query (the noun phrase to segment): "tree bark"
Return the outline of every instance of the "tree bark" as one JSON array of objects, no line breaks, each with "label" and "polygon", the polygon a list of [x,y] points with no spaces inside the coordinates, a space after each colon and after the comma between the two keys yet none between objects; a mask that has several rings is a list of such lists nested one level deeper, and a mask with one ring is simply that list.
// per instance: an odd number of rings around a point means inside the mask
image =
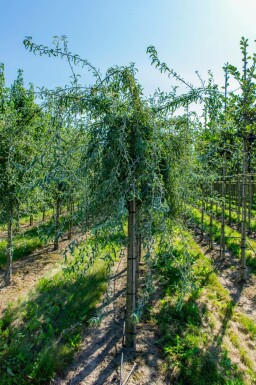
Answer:
[{"label": "tree bark", "polygon": [[246,195],[247,167],[247,146],[246,139],[244,139],[243,150],[243,166],[242,187],[242,210],[241,231],[241,280],[246,282],[247,278],[246,255],[246,210],[247,202]]},{"label": "tree bark", "polygon": [[202,199],[201,216],[201,235],[200,237],[202,242],[204,235],[204,217],[205,205],[204,188],[203,183],[202,185]]},{"label": "tree bark", "polygon": [[68,223],[68,240],[71,240],[72,238],[73,221],[73,205],[71,202],[69,209],[69,215],[70,215]]},{"label": "tree bark", "polygon": [[210,202],[210,215],[209,232],[209,250],[212,250],[213,248],[213,200],[211,197]]},{"label": "tree bark", "polygon": [[134,199],[128,202],[128,208],[129,212],[128,217],[128,244],[127,267],[127,284],[126,307],[125,330],[125,342],[126,346],[136,351],[136,323],[134,323],[132,319],[132,315],[136,309],[136,253],[136,200]]},{"label": "tree bark", "polygon": [[60,211],[61,203],[59,194],[57,195],[56,204],[55,221],[55,227],[54,242],[54,246],[53,250],[56,251],[59,249],[59,236],[60,218]]},{"label": "tree bark", "polygon": [[229,217],[229,226],[231,223],[231,212],[232,196],[232,190],[231,179],[229,179],[229,197],[228,201]]},{"label": "tree bark", "polygon": [[225,258],[225,190],[226,184],[225,180],[226,174],[226,163],[224,159],[223,170],[222,191],[222,205],[221,218],[221,225],[220,244],[220,258]]},{"label": "tree bark", "polygon": [[251,225],[252,209],[252,203],[253,197],[252,199],[253,194],[252,183],[252,177],[250,174],[249,179],[249,194],[248,211],[248,233],[250,236],[251,232]]},{"label": "tree bark", "polygon": [[241,189],[239,177],[238,176],[237,189],[237,227],[239,231],[241,227],[240,217],[241,219]]},{"label": "tree bark", "polygon": [[12,271],[13,251],[13,233],[12,229],[13,225],[13,220],[12,211],[11,209],[9,216],[8,225],[8,229],[7,248],[7,263],[5,277],[5,285],[7,286],[11,284],[12,275]]},{"label": "tree bark", "polygon": [[137,307],[138,300],[139,280],[139,266],[141,258],[142,242],[142,237],[140,225],[139,211],[140,213],[138,206],[136,209],[136,272],[135,281],[136,301],[136,305]]}]

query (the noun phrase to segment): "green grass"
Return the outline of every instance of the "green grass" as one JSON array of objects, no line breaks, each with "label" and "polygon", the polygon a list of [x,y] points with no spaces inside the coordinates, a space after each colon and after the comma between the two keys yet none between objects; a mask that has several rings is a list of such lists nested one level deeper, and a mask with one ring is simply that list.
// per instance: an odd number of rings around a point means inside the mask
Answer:
[{"label": "green grass", "polygon": [[[29,215],[25,215],[21,217],[20,221],[20,225],[30,224],[30,217]],[[34,213],[33,216],[34,221],[38,222],[42,222],[43,213],[41,212],[37,212],[39,213]],[[45,219],[46,221],[50,219],[53,215],[53,211],[54,210],[50,209],[45,212]]]},{"label": "green grass", "polygon": [[241,357],[242,361],[250,370],[254,370],[254,367],[252,362],[249,358],[247,353],[244,348],[242,348],[238,337],[233,331],[229,331],[229,336],[231,341],[235,347],[239,350]]},{"label": "green grass", "polygon": [[[225,242],[226,246],[232,253],[235,257],[240,258],[240,250],[241,234],[227,225],[225,225]],[[252,272],[256,273],[256,257],[253,251],[248,247],[246,251],[247,263],[252,269]],[[215,241],[219,243],[220,241],[221,223],[218,221],[213,219],[213,225],[212,229],[214,242]],[[201,226],[201,213],[199,209],[194,208],[190,208],[189,211],[191,217],[197,225]],[[210,230],[210,224],[209,226],[210,218],[205,212],[204,217],[204,231],[209,234]],[[256,251],[256,242],[248,238],[247,240]]]},{"label": "green grass", "polygon": [[[238,212],[237,211],[237,205],[234,201],[232,202],[231,203],[231,211],[234,213]],[[252,205],[252,209],[251,212],[252,216],[252,220],[254,218],[255,220],[256,216],[256,209],[254,208],[253,207],[256,205]],[[218,211],[220,215],[221,213],[221,202],[219,200],[219,202],[217,213]],[[229,203],[227,198],[226,203],[226,211],[228,212]],[[213,201],[214,209],[215,213],[216,211],[216,201],[217,200]],[[240,212],[242,211],[242,207],[240,204]],[[247,202],[247,213],[249,209]],[[209,206],[210,206],[209,202],[208,205]]]},{"label": "green grass", "polygon": [[242,329],[245,333],[248,333],[253,340],[256,341],[256,325],[249,317],[245,315],[240,312],[237,312],[235,316],[236,321],[239,322],[240,325]]},{"label": "green grass", "polygon": [[68,262],[64,269],[51,278],[41,278],[35,290],[29,293],[28,299],[20,303],[14,304],[8,308],[0,322],[0,385],[42,385],[50,384],[52,379],[57,375],[63,374],[72,360],[75,352],[79,348],[85,329],[90,322],[97,322],[102,314],[96,314],[96,305],[106,292],[108,275],[111,267],[119,254],[125,240],[124,236],[118,236],[111,228],[112,234],[107,241],[100,233],[98,239],[96,235],[97,231],[92,230],[91,234],[84,243],[74,250],[73,256],[68,258]]},{"label": "green grass", "polygon": [[[25,234],[23,235],[25,236],[18,236],[14,237],[14,244],[13,259],[14,261],[31,254],[32,252],[38,248],[43,246],[43,241],[37,236],[30,237]],[[0,242],[0,267],[4,266],[6,262],[6,255],[7,241],[4,240]]]},{"label": "green grass", "polygon": [[50,279],[46,278],[41,279],[35,291],[30,294],[29,299],[8,309],[0,322],[0,385],[8,385],[49,384],[51,379],[57,374],[63,373],[70,362],[82,339],[83,331],[94,311],[96,305],[106,288],[106,273],[103,261],[99,261],[90,269],[85,276],[76,273],[68,274],[61,272]]},{"label": "green grass", "polygon": [[[29,225],[30,221],[30,215],[24,214],[22,214],[20,218],[19,223],[21,225]],[[35,222],[42,222],[42,218],[43,214],[42,212],[38,212],[33,214],[33,218]],[[45,212],[45,221],[49,221],[53,214],[53,210],[51,209],[50,209]],[[7,224],[5,223],[0,223],[0,230],[2,231],[7,230]]]},{"label": "green grass", "polygon": [[[231,218],[231,223],[235,224],[239,224],[241,220],[241,213],[240,216],[240,220],[238,220],[238,216],[236,212],[236,211],[231,210],[231,215],[230,220]],[[256,231],[256,220],[252,218],[251,217],[250,229],[254,232]],[[217,211],[215,208],[215,206],[213,212],[219,217],[221,217],[222,211],[221,207],[218,207]],[[224,212],[226,221],[227,220],[229,220],[229,210],[225,208],[225,212]],[[206,210],[209,214],[210,209],[208,204],[207,206],[208,207]],[[248,222],[248,218],[246,222],[248,228],[249,223]]]},{"label": "green grass", "polygon": [[[161,334],[159,343],[163,348],[165,354],[166,368],[170,375],[171,382],[180,385],[229,385],[233,384],[240,385],[247,383],[243,374],[231,360],[223,342],[223,338],[229,328],[229,322],[234,315],[235,306],[227,290],[220,284],[209,259],[204,256],[189,233],[183,232],[182,238],[177,235],[172,244],[172,257],[159,253],[156,269],[162,283],[159,314],[152,311],[152,317],[159,327]],[[190,266],[189,289],[184,292],[182,305],[180,301],[180,294],[186,278],[181,268],[184,264],[188,266],[188,262]],[[253,376],[251,369],[251,363],[247,359],[246,352],[244,352],[245,365],[248,365],[248,375]],[[221,331],[216,334],[216,316],[221,324]],[[211,303],[211,312],[207,308],[206,303]]]},{"label": "green grass", "polygon": [[[36,249],[43,246],[47,241],[46,237],[41,235],[47,235],[49,238],[53,232],[53,225],[52,221],[38,226],[33,227],[25,231],[24,233],[15,235],[13,238],[13,259],[14,261],[31,254]],[[0,267],[6,263],[6,255],[7,241],[3,239],[0,243]]]},{"label": "green grass", "polygon": [[[52,219],[47,222],[30,228],[22,233],[14,235],[13,240],[13,261],[18,260],[24,257],[29,255],[38,248],[43,246],[53,239],[54,235],[54,220]],[[0,268],[4,266],[6,262],[7,244],[7,240],[5,239],[0,241]],[[68,225],[65,217],[62,217],[60,221],[60,230],[62,234],[67,230]]]},{"label": "green grass", "polygon": [[241,359],[241,360],[247,368],[247,372],[252,379],[256,379],[255,376],[254,369],[254,365],[253,363],[249,357],[247,352],[241,345],[238,336],[231,330],[229,330],[228,334],[231,341],[234,346],[238,349]]}]

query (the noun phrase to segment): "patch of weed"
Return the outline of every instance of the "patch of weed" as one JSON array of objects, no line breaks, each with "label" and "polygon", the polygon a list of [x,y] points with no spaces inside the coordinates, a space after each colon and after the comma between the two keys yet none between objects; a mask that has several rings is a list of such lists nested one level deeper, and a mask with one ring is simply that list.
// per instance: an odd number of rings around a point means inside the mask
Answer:
[{"label": "patch of weed", "polygon": [[50,279],[44,278],[40,281],[36,289],[30,296],[28,300],[15,307],[9,308],[5,313],[0,323],[0,383],[7,385],[17,384],[22,385],[32,384],[36,385],[49,383],[54,376],[63,372],[80,344],[84,328],[92,315],[96,305],[106,288],[106,273],[103,261],[99,261],[88,271],[86,277],[75,273],[67,275],[62,272]]},{"label": "patch of weed", "polygon": [[[233,384],[240,385],[244,384],[243,375],[231,361],[226,350],[222,346],[223,338],[234,310],[234,304],[227,290],[223,288],[214,272],[211,262],[205,257],[188,232],[182,232],[186,240],[176,237],[174,241],[172,254],[176,258],[158,258],[157,270],[164,278],[167,287],[164,288],[160,302],[160,311],[155,320],[159,326],[161,333],[160,341],[164,348],[168,371],[172,382],[179,385],[229,385]],[[215,313],[222,323],[221,331],[215,336],[213,331],[209,333],[209,328],[205,328],[206,322],[212,330],[217,322],[211,320],[211,316],[202,301],[198,301],[202,293],[209,298],[211,303],[216,305]],[[189,277],[193,283],[190,287],[190,291],[186,292],[181,306],[179,299],[179,294],[180,283],[184,278],[183,272],[181,268],[182,263],[186,263],[189,259],[191,273]],[[187,252],[191,256],[184,258],[184,242],[187,242]]]},{"label": "patch of weed", "polygon": [[[225,225],[225,243],[227,247],[232,253],[235,257],[239,258],[241,250],[240,244],[241,240],[241,234],[227,225]],[[250,266],[253,273],[256,273],[256,259],[253,251],[248,247],[246,251],[247,264]],[[197,226],[201,226],[201,213],[199,209],[193,208],[189,208],[188,212],[191,218]],[[216,242],[220,242],[220,235],[221,223],[218,221],[213,219],[213,226],[212,230],[213,238]],[[204,231],[209,234],[210,230],[210,218],[205,212],[204,217]],[[247,240],[256,251],[256,242],[248,238]]]},{"label": "patch of weed", "polygon": [[239,323],[242,328],[244,332],[249,333],[250,337],[255,341],[256,341],[256,325],[254,321],[252,319],[245,315],[240,312],[236,312],[235,315],[235,320]]}]

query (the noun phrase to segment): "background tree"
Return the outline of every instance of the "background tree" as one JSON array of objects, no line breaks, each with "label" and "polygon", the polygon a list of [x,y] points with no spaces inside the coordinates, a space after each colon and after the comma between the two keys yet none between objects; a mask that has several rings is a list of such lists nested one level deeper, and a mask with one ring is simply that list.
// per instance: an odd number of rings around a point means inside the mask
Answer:
[{"label": "background tree", "polygon": [[8,224],[7,268],[5,278],[5,284],[9,285],[11,281],[13,250],[13,226],[14,220],[18,218],[20,207],[25,199],[24,188],[27,182],[26,175],[26,171],[31,163],[36,150],[36,138],[38,134],[37,130],[39,129],[38,118],[39,107],[35,102],[35,95],[32,85],[27,91],[24,86],[22,71],[19,70],[17,78],[10,88],[5,87],[4,80],[4,68],[2,65],[0,74],[1,82],[1,106],[0,129],[1,152],[0,157],[0,185],[1,193],[0,208],[2,216]]}]

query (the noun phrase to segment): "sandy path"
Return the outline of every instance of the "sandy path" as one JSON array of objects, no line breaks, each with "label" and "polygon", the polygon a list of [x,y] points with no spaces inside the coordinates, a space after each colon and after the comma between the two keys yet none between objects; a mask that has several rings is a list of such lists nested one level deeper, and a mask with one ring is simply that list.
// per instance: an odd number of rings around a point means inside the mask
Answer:
[{"label": "sandy path", "polygon": [[[9,303],[16,301],[18,299],[24,298],[29,291],[36,286],[37,282],[50,271],[53,273],[53,268],[55,273],[60,268],[61,262],[64,260],[60,253],[52,252],[50,251],[50,247],[46,247],[42,252],[42,250],[27,257],[21,260],[17,261],[13,263],[13,273],[12,282],[10,286],[0,288],[0,318],[4,311],[7,307]],[[4,280],[4,273],[2,270],[0,273],[0,284],[3,284]]]},{"label": "sandy path", "polygon": [[[104,305],[104,300],[98,306],[99,310],[103,308],[105,316],[99,326],[89,326],[85,332],[84,340],[72,366],[68,370],[65,378],[56,378],[53,383],[57,385],[71,384],[92,385],[101,385],[120,384],[120,369],[121,357],[123,352],[122,379],[125,380],[132,367],[136,364],[135,370],[129,380],[127,385],[162,385],[166,384],[161,370],[163,363],[160,357],[161,349],[156,346],[157,333],[156,326],[152,323],[144,323],[138,324],[137,345],[137,356],[122,347],[122,342],[125,310],[126,262],[125,254],[119,262],[115,263],[109,282],[109,292],[111,296],[108,305]],[[62,267],[63,258],[61,251],[68,245],[68,241],[61,241],[59,252],[52,252],[52,245],[47,246],[20,260],[13,263],[13,277],[11,286],[0,288],[0,317],[10,302],[25,298],[29,291],[35,287],[37,283],[42,277],[54,274]],[[0,286],[3,282],[4,272],[0,270]],[[80,237],[79,242],[87,236]]]},{"label": "sandy path", "polygon": [[[70,241],[66,240],[62,240],[59,244],[59,252],[52,251],[54,245],[49,244],[43,248],[36,250],[30,255],[23,258],[17,261],[13,262],[12,269],[13,267],[13,273],[11,285],[3,288],[4,282],[4,270],[0,270],[0,318],[9,303],[16,301],[18,299],[22,299],[27,295],[29,291],[35,287],[37,283],[42,277],[52,275],[61,269],[64,260],[62,252],[68,245]],[[86,238],[86,235],[82,236],[77,235],[78,243]]]},{"label": "sandy path", "polygon": [[[126,262],[126,258],[124,255],[120,263],[116,263],[114,267],[110,282],[110,290],[113,294],[110,303],[104,308],[105,312],[104,318],[99,326],[91,326],[86,330],[80,351],[68,371],[65,378],[57,378],[53,383],[57,385],[101,385],[120,384],[120,370],[121,356],[123,352],[122,377],[123,383],[134,364],[137,364],[134,371],[128,382],[129,385],[161,385],[166,384],[161,373],[161,368],[163,363],[160,357],[160,349],[155,345],[156,337],[156,329],[155,325],[151,323],[138,325],[137,344],[137,355],[128,352],[122,345],[123,325],[125,306]],[[103,304],[101,303],[98,308],[102,308]]]},{"label": "sandy path", "polygon": [[222,286],[228,290],[232,298],[240,311],[249,316],[256,322],[256,277],[254,274],[250,274],[250,267],[248,267],[248,278],[247,282],[242,282],[240,279],[240,262],[238,258],[234,257],[230,251],[226,250],[225,259],[220,259],[219,252],[219,244],[214,243],[214,247],[212,251],[209,251],[207,243],[203,242],[200,242],[199,237],[196,236],[195,238],[202,251],[213,263],[215,267],[215,271]]}]

